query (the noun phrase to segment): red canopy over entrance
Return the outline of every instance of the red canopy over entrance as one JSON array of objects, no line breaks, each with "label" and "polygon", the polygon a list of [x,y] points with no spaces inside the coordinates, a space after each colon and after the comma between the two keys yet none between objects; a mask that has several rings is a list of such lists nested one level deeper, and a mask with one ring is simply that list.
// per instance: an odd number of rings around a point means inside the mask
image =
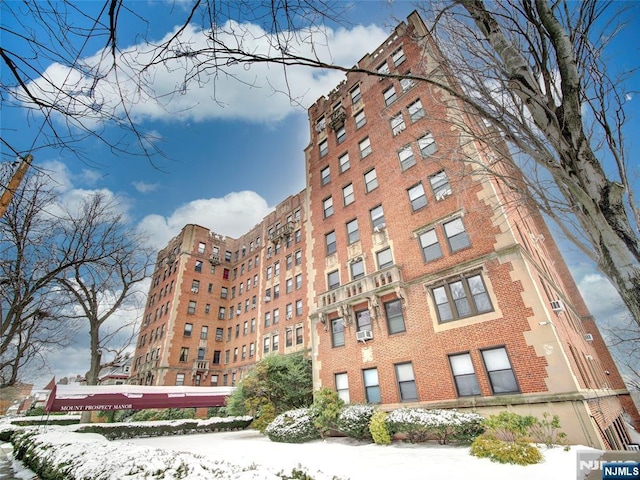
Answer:
[{"label": "red canopy over entrance", "polygon": [[66,412],[112,410],[134,410],[154,408],[186,408],[223,406],[228,396],[232,393],[234,387],[199,387],[165,386],[113,385],[105,386],[78,386],[56,385],[51,392],[45,407],[46,412]]}]

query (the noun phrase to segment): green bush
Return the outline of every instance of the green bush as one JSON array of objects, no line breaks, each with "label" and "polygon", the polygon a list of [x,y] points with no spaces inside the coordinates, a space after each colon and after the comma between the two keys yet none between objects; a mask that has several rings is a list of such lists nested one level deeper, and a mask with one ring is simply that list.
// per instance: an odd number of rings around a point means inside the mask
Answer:
[{"label": "green bush", "polygon": [[392,435],[399,433],[405,435],[410,442],[416,443],[434,440],[441,444],[446,444],[452,441],[459,443],[469,443],[484,431],[483,417],[474,413],[465,413],[452,409],[435,409],[429,410],[421,408],[400,408],[391,412],[387,418],[387,424]]},{"label": "green bush", "polygon": [[337,420],[344,406],[344,401],[338,396],[337,392],[329,388],[325,387],[314,393],[314,402],[310,408],[310,412],[312,417],[314,426],[323,438],[328,435],[332,429],[337,429]]},{"label": "green bush", "polygon": [[139,410],[125,420],[134,422],[141,421],[155,421],[168,420],[191,419],[195,418],[195,408],[169,408],[165,409],[151,409]]},{"label": "green bush", "polygon": [[529,433],[536,442],[544,444],[547,448],[551,448],[556,445],[563,445],[566,440],[566,434],[560,430],[561,427],[559,417],[556,415],[551,416],[548,412],[544,412],[542,420],[538,419],[529,427]]},{"label": "green bush", "polygon": [[507,411],[503,411],[496,415],[492,415],[484,420],[485,429],[498,439],[512,442],[521,439],[526,439],[530,429],[536,422],[536,418],[530,415],[525,416]]},{"label": "green bush", "polygon": [[369,424],[374,411],[374,407],[370,405],[349,404],[341,412],[337,420],[337,429],[342,433],[352,438],[359,440],[371,439],[371,434],[369,430]]},{"label": "green bush", "polygon": [[383,411],[375,411],[371,417],[369,428],[370,433],[374,443],[381,445],[387,445],[391,443],[391,435],[387,426],[386,420],[387,418],[387,413]]},{"label": "green bush", "polygon": [[47,414],[43,406],[38,407],[34,407],[32,406],[25,412],[25,416],[43,416]]},{"label": "green bush", "polygon": [[320,436],[313,424],[309,408],[299,408],[278,415],[265,431],[270,440],[278,442],[289,443],[301,443],[319,438]]},{"label": "green bush", "polygon": [[483,434],[475,439],[472,444],[470,450],[471,455],[481,458],[489,458],[492,462],[523,465],[527,465],[540,463],[543,459],[541,452],[533,445],[521,438],[514,441],[507,441],[501,440],[490,434]]},{"label": "green bush", "polygon": [[261,406],[258,411],[257,416],[252,423],[251,426],[264,434],[267,427],[276,417],[275,408],[272,404],[268,403]]}]

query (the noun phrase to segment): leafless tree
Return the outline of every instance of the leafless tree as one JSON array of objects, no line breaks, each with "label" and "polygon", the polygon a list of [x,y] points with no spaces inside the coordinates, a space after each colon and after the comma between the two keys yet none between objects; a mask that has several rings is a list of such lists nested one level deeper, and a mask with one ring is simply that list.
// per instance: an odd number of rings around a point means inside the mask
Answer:
[{"label": "leafless tree", "polygon": [[[74,272],[106,265],[118,258],[126,258],[124,254],[138,238],[129,236],[127,229],[104,201],[88,198],[83,209],[61,205],[48,177],[40,173],[30,175],[16,193],[0,223],[0,375],[0,388],[13,385],[20,380],[21,372],[30,367],[46,365],[46,357],[51,350],[69,345],[74,340],[80,326],[72,319],[74,307],[60,280],[73,276]],[[138,272],[139,266],[131,265],[132,272]]]},{"label": "leafless tree", "polygon": [[[623,26],[626,4],[622,2],[587,0],[581,2],[533,0],[446,0],[418,3],[431,32],[422,38],[428,55],[440,61],[442,68],[432,68],[426,57],[423,67],[408,75],[389,73],[384,76],[427,82],[447,99],[447,106],[484,121],[485,129],[467,128],[467,139],[489,153],[481,166],[488,175],[496,175],[526,201],[533,201],[583,253],[593,260],[618,291],[636,323],[640,326],[640,248],[639,237],[640,211],[630,182],[628,148],[625,142],[625,81],[636,71],[635,66],[618,76],[610,68],[607,49]],[[92,64],[65,63],[92,80],[82,96],[74,88],[58,87],[73,112],[117,112],[113,121],[132,118],[126,115],[128,103],[104,104],[95,95],[103,81],[124,88],[124,80],[135,85],[135,99],[154,98],[153,77],[162,69],[183,74],[174,91],[162,94],[167,101],[192,86],[210,89],[212,101],[216,101],[216,79],[222,76],[237,78],[237,68],[260,63],[278,64],[286,72],[289,67],[308,67],[363,72],[358,66],[336,65],[326,54],[328,28],[339,23],[347,3],[300,0],[237,2],[218,0],[194,0],[181,20],[177,9],[171,12],[177,28],[163,39],[128,51],[119,44],[118,20],[125,10],[122,0],[109,0],[86,18],[106,20],[101,24],[107,44]],[[22,69],[15,68],[16,58],[1,56],[17,79]],[[47,18],[29,2],[26,13],[39,19]],[[515,180],[504,174],[514,166],[524,173]],[[42,104],[24,94],[21,98],[40,108]],[[73,34],[93,34],[94,30],[82,32],[72,29]],[[59,2],[67,8],[73,8],[69,2]],[[56,21],[67,17],[56,14]]]}]

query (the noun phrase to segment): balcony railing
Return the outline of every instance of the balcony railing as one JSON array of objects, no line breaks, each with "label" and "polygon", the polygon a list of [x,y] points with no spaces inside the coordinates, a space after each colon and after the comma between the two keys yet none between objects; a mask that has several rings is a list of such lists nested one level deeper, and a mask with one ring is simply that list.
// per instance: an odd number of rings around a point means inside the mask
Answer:
[{"label": "balcony railing", "polygon": [[280,240],[285,238],[293,234],[294,228],[294,222],[288,222],[279,227],[273,232],[269,236],[269,240],[276,243]]},{"label": "balcony railing", "polygon": [[205,371],[209,369],[209,361],[197,360],[194,363],[194,370],[197,371]]},{"label": "balcony railing", "polygon": [[379,294],[402,286],[402,277],[400,268],[395,265],[386,269],[375,272],[357,279],[351,282],[325,292],[318,296],[318,306],[320,310],[332,310],[342,303],[347,303],[352,304],[364,299],[372,294]]}]

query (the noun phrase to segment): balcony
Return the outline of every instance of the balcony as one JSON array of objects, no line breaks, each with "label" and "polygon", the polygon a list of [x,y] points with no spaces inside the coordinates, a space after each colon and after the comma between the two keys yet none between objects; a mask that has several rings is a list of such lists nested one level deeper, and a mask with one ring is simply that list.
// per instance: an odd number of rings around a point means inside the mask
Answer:
[{"label": "balcony", "polygon": [[294,230],[294,222],[288,222],[279,227],[273,232],[269,236],[269,240],[274,243],[276,243],[283,239],[292,235]]},{"label": "balcony", "polygon": [[317,303],[320,312],[325,313],[331,310],[334,310],[343,305],[352,305],[364,300],[373,295],[379,296],[394,290],[402,289],[403,283],[400,267],[394,265],[388,268],[373,273],[323,293],[318,296]]},{"label": "balcony", "polygon": [[209,259],[210,263],[215,266],[220,264],[221,263],[220,258],[218,254],[212,254]]},{"label": "balcony", "polygon": [[193,371],[207,371],[209,368],[209,362],[204,360],[196,360],[194,363]]},{"label": "balcony", "polygon": [[334,110],[331,115],[329,125],[332,130],[336,131],[342,127],[345,123],[346,117],[346,113],[345,108],[341,106]]}]

